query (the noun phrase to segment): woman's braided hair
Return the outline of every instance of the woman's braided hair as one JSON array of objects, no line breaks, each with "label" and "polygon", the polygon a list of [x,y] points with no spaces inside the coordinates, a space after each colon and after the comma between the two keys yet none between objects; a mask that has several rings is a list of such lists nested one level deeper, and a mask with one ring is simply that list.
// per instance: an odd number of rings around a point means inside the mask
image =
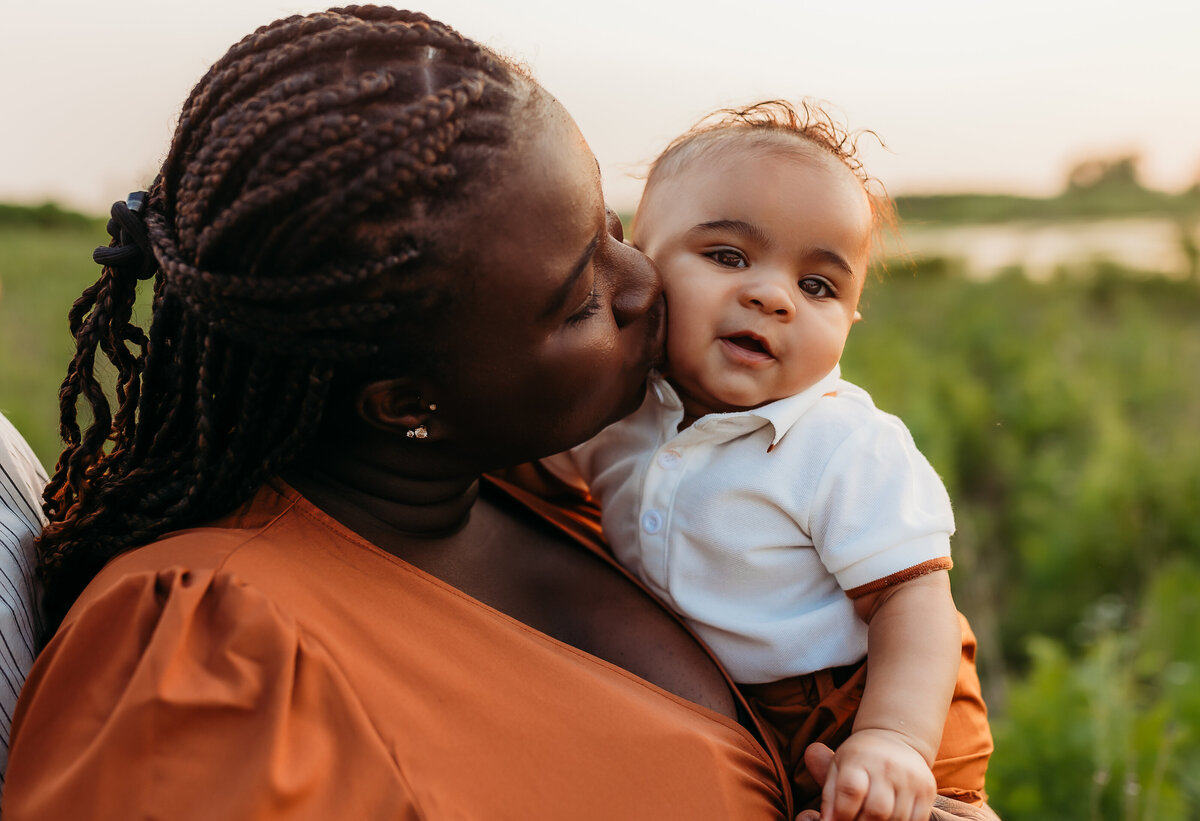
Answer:
[{"label": "woman's braided hair", "polygon": [[[431,227],[441,211],[486,182],[494,156],[507,143],[519,72],[489,51],[419,13],[362,5],[280,20],[247,36],[210,69],[184,105],[168,157],[147,195],[114,205],[110,247],[96,250],[104,272],[73,306],[68,319],[78,347],[59,395],[64,449],[43,498],[49,522],[39,542],[39,565],[53,626],[107,559],[167,532],[224,514],[248,498],[263,481],[297,458],[318,428],[338,363],[390,362],[428,358],[421,322],[454,288],[437,276],[446,255]],[[131,322],[137,281],[154,277],[153,313],[148,335]],[[116,367],[115,414],[96,375],[97,348]],[[82,398],[91,420],[82,433],[76,410]]]}]

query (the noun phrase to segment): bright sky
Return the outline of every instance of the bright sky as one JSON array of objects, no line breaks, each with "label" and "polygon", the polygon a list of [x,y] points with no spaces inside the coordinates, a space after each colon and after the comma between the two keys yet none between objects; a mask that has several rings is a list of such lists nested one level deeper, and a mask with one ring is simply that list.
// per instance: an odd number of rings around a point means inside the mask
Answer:
[{"label": "bright sky", "polygon": [[[834,103],[851,127],[873,129],[889,147],[866,152],[867,168],[894,193],[977,190],[1048,194],[1058,189],[1070,164],[1081,158],[1140,151],[1148,184],[1177,191],[1200,179],[1200,3],[1188,0],[869,0],[605,0],[588,5],[578,0],[422,0],[418,8],[527,64],[575,117],[601,162],[611,202],[619,208],[633,207],[642,185],[635,175],[670,139],[712,108],[776,97],[817,97]],[[0,19],[0,201],[39,202],[48,198],[97,213],[151,179],[167,148],[179,106],[209,65],[245,34],[277,17],[323,6],[259,0],[58,0],[54,2],[2,0]]]}]

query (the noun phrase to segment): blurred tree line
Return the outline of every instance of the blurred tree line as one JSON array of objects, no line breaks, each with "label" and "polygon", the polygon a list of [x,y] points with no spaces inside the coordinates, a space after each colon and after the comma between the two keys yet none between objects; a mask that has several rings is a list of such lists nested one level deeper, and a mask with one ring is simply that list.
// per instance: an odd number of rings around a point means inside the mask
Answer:
[{"label": "blurred tree line", "polygon": [[1025,220],[1070,220],[1131,217],[1172,217],[1192,227],[1200,210],[1200,176],[1184,191],[1171,193],[1144,187],[1139,172],[1141,157],[1135,153],[1116,156],[1083,159],[1068,170],[1063,188],[1057,196],[1041,198],[999,194],[964,193],[896,197],[896,203],[901,219],[906,222],[947,224],[952,223],[1006,222]]}]

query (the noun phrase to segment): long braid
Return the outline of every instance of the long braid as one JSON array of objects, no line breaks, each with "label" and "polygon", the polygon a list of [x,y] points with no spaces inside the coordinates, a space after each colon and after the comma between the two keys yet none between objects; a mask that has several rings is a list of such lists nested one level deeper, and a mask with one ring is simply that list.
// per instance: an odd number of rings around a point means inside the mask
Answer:
[{"label": "long braid", "polygon": [[[488,179],[497,151],[506,146],[518,74],[491,53],[422,14],[366,5],[280,20],[246,37],[211,68],[185,103],[167,160],[143,203],[114,205],[111,248],[96,251],[105,270],[72,307],[69,324],[77,346],[60,394],[61,428],[65,446],[44,498],[49,523],[39,542],[39,566],[52,625],[109,558],[168,532],[225,514],[302,454],[318,428],[339,363],[359,368],[400,351],[424,350],[423,320],[454,289],[434,276],[449,250],[437,246],[428,215],[444,204],[466,198]],[[152,321],[147,334],[130,322],[138,279],[155,279]],[[95,370],[98,351],[116,367],[114,414]]]}]

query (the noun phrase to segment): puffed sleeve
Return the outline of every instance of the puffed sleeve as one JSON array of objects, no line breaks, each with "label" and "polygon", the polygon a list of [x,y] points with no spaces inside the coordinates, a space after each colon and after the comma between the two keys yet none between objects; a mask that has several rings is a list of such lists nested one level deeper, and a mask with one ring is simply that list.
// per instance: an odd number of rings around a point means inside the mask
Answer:
[{"label": "puffed sleeve", "polygon": [[416,818],[401,772],[330,654],[263,594],[228,575],[175,569],[125,575],[79,603],[35,664],[18,704],[3,810],[5,819],[247,819]]}]

